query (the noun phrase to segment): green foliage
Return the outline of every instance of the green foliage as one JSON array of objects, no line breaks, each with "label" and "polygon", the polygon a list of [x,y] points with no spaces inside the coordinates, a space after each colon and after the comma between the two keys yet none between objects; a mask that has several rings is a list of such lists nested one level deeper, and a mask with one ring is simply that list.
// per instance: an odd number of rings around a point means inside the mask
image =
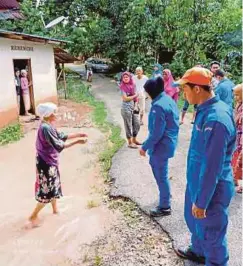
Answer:
[{"label": "green foliage", "polygon": [[[201,0],[162,1],[146,0],[120,1],[97,0],[84,4],[83,8],[89,19],[89,23],[81,20],[80,25],[86,29],[85,41],[93,47],[89,47],[90,54],[95,53],[99,53],[126,64],[132,69],[139,65],[143,66],[147,72],[151,66],[157,59],[162,60],[161,56],[163,51],[169,50],[176,52],[171,65],[172,70],[176,76],[182,75],[186,69],[191,67],[199,62],[206,64],[215,59],[224,63],[226,57],[231,51],[241,52],[241,39],[239,36],[231,35],[238,40],[229,42],[225,38],[225,34],[241,30],[241,9],[238,0],[221,1]],[[237,60],[232,60],[228,66],[229,72],[231,72],[236,81],[240,75],[242,69]],[[82,41],[80,47],[77,43],[77,51],[85,52],[88,45],[82,47]],[[99,32],[95,31],[97,24],[99,28]]]},{"label": "green foliage", "polygon": [[[147,72],[156,61],[164,62],[163,53],[168,50],[175,53],[171,66],[175,76],[182,75],[185,70],[200,62],[206,64],[216,59],[224,64],[228,54],[232,52],[241,52],[242,38],[241,34],[242,18],[241,2],[237,0],[165,0],[161,1],[153,0],[71,0],[63,1],[52,0],[48,1],[42,0],[39,8],[35,9],[31,4],[32,0],[23,0],[21,6],[26,20],[10,22],[0,22],[3,28],[58,37],[67,37],[73,42],[67,46],[75,55],[81,54],[88,57],[98,53],[105,57],[111,58],[113,62],[128,65],[132,69],[141,64]],[[240,76],[242,68],[239,58],[228,60],[226,67],[236,81],[241,80]],[[67,17],[66,24],[61,23],[48,30],[44,29],[39,12],[43,12],[44,21],[48,22],[57,17],[63,15]]]},{"label": "green foliage", "polygon": [[94,259],[94,265],[97,266],[101,266],[102,264],[102,257],[101,257],[98,255],[96,255]]},{"label": "green foliage", "polygon": [[[183,108],[185,100],[183,96],[184,95],[180,95],[177,105],[178,105],[178,109],[181,111]],[[192,113],[194,109],[193,110],[193,105],[189,105],[189,107],[187,111],[187,112]]]},{"label": "green foliage", "polygon": [[20,140],[23,136],[22,128],[21,128],[20,124],[13,124],[15,125],[10,125],[0,130],[0,146],[3,145]]}]

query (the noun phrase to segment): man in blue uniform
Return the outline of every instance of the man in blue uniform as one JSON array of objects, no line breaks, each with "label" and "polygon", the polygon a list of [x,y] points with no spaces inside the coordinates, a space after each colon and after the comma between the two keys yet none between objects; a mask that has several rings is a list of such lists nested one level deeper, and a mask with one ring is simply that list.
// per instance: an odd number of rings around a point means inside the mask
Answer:
[{"label": "man in blue uniform", "polygon": [[191,246],[186,250],[177,250],[178,255],[184,258],[201,263],[206,263],[207,266],[226,266],[229,259],[226,236],[228,221],[228,207],[234,193],[234,188],[231,165],[231,158],[234,147],[236,134],[230,108],[216,96],[210,88],[212,74],[207,69],[194,67],[186,72],[182,78],[178,82],[183,88],[186,99],[192,104],[197,104],[198,108],[195,123],[193,129],[190,146],[188,154],[187,169],[187,183],[185,199],[185,219],[188,227],[192,235],[191,240]]},{"label": "man in blue uniform", "polygon": [[170,215],[171,213],[171,204],[170,200],[171,196],[170,191],[170,185],[168,177],[168,164],[169,158],[173,157],[177,143],[179,127],[179,112],[176,104],[173,99],[165,94],[164,89],[164,83],[162,77],[148,80],[144,86],[145,90],[152,99],[152,103],[149,118],[149,135],[147,139],[140,150],[140,155],[145,157],[147,150],[150,157],[150,164],[159,189],[160,194],[158,207],[150,211],[151,216],[156,217]]},{"label": "man in blue uniform", "polygon": [[231,109],[233,112],[233,89],[235,86],[235,85],[230,79],[226,78],[225,74],[222,70],[218,70],[215,72],[215,76],[216,78],[219,82],[216,88],[215,89],[215,94],[219,96],[220,100],[226,103]]}]

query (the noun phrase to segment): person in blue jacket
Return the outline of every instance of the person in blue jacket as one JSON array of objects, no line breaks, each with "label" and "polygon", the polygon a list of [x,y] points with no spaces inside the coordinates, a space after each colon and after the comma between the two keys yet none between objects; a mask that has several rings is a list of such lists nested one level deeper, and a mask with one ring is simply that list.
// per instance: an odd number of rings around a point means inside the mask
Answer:
[{"label": "person in blue jacket", "polygon": [[156,79],[158,77],[163,77],[163,66],[160,64],[155,64],[154,66],[154,70],[152,74],[152,78]]},{"label": "person in blue jacket", "polygon": [[216,88],[215,89],[215,94],[219,96],[220,100],[221,100],[227,104],[229,105],[233,112],[233,89],[235,86],[235,85],[230,79],[226,78],[225,74],[222,70],[218,70],[215,72],[215,76],[216,78],[219,82]]},{"label": "person in blue jacket", "polygon": [[170,215],[171,213],[171,200],[170,183],[168,177],[168,159],[173,157],[176,148],[179,129],[179,112],[176,104],[174,100],[164,92],[164,83],[162,77],[158,77],[155,79],[149,79],[144,86],[145,90],[152,100],[151,109],[149,115],[149,122],[148,127],[149,131],[149,135],[147,139],[143,144],[140,150],[140,155],[145,157],[147,150],[150,157],[150,164],[156,181],[158,186],[160,196],[159,197],[159,205],[154,209],[150,211],[150,215],[156,217]]},{"label": "person in blue jacket", "polygon": [[226,235],[228,223],[228,208],[231,200],[234,194],[234,188],[231,165],[231,159],[235,144],[236,134],[235,128],[230,108],[216,96],[210,87],[212,74],[208,69],[194,67],[186,72],[182,78],[177,82],[182,86],[185,95],[190,104],[197,104],[198,106],[194,127],[193,128],[187,162],[187,183],[185,199],[185,219],[188,227],[191,233],[191,246],[185,250],[177,250],[177,254],[183,258],[206,264],[206,266],[226,266],[229,258]]}]

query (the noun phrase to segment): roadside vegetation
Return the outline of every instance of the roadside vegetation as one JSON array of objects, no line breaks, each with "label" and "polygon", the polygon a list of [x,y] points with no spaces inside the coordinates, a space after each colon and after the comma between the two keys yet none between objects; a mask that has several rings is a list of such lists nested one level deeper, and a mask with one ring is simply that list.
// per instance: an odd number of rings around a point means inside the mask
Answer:
[{"label": "roadside vegetation", "polygon": [[18,123],[16,124],[10,125],[0,130],[0,146],[4,145],[20,140],[23,136],[23,132],[20,124]]}]

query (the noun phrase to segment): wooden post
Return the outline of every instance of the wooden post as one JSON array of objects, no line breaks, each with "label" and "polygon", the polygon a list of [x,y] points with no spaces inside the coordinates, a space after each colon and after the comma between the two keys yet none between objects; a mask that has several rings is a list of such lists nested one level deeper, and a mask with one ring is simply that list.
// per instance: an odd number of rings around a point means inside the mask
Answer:
[{"label": "wooden post", "polygon": [[63,70],[61,68],[61,70],[58,77],[57,76],[57,80],[58,82],[62,74]]},{"label": "wooden post", "polygon": [[67,99],[67,91],[66,88],[67,90],[66,85],[66,78],[64,66],[64,63],[62,63],[63,78],[64,86],[65,99]]}]

